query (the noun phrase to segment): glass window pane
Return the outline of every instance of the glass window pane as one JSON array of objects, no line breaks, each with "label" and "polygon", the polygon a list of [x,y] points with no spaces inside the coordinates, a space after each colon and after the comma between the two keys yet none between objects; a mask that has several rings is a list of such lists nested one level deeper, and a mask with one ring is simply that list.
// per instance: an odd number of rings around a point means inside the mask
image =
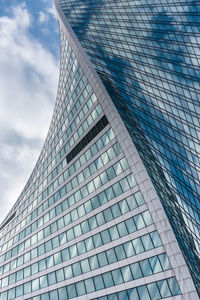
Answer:
[{"label": "glass window pane", "polygon": [[134,300],[143,300],[139,298],[138,293],[136,288],[132,289],[131,289],[127,291],[128,296],[129,298],[127,299]]},{"label": "glass window pane", "polygon": [[89,251],[95,248],[94,247],[94,246],[92,238],[89,238],[85,240],[85,243],[87,251]]},{"label": "glass window pane", "polygon": [[122,260],[122,259],[126,258],[126,255],[124,249],[122,245],[118,245],[120,246],[115,247],[115,250],[118,261]]},{"label": "glass window pane", "polygon": [[149,212],[150,211],[146,211],[142,213],[146,226],[153,224],[153,221]]},{"label": "glass window pane", "polygon": [[57,282],[60,282],[64,280],[64,274],[63,269],[59,269],[61,270],[57,270],[56,273]]},{"label": "glass window pane", "polygon": [[121,184],[117,183],[113,185],[113,189],[116,197],[122,194],[122,190],[120,185]]},{"label": "glass window pane", "polygon": [[111,207],[111,208],[114,218],[116,218],[120,216],[121,214],[121,212],[119,208],[118,204],[116,204]]},{"label": "glass window pane", "polygon": [[134,197],[138,205],[139,206],[143,205],[145,202],[142,194],[139,190],[138,192],[134,194]]},{"label": "glass window pane", "polygon": [[147,286],[150,296],[152,300],[156,300],[161,298],[159,291],[159,290],[156,283],[151,283],[147,285]]},{"label": "glass window pane", "polygon": [[24,284],[24,294],[30,293],[31,291],[31,282],[28,282]]},{"label": "glass window pane", "polygon": [[131,264],[130,266],[133,276],[134,279],[137,279],[143,277],[140,267],[138,263],[133,263],[135,264]]},{"label": "glass window pane", "polygon": [[92,279],[94,279],[95,290],[99,290],[104,289],[104,285],[101,275],[97,276],[96,276]]},{"label": "glass window pane", "polygon": [[45,270],[46,268],[46,260],[44,259],[40,261],[39,262],[39,271]]},{"label": "glass window pane", "polygon": [[149,259],[149,260],[151,267],[153,271],[153,273],[157,273],[162,271],[162,266],[161,268],[160,262],[157,256],[150,258]]},{"label": "glass window pane", "polygon": [[57,300],[58,300],[58,294],[57,290],[53,290],[55,291],[51,291],[50,294],[50,299]]},{"label": "glass window pane", "polygon": [[91,293],[91,292],[95,291],[95,289],[93,281],[91,278],[85,280],[85,285],[87,293]]},{"label": "glass window pane", "polygon": [[136,226],[138,230],[145,227],[145,224],[141,214],[139,214],[135,216],[134,219]]},{"label": "glass window pane", "polygon": [[77,297],[76,288],[75,289],[75,284],[70,284],[72,285],[67,286],[67,290],[69,299]]},{"label": "glass window pane", "polygon": [[114,249],[111,249],[106,251],[106,255],[108,260],[108,263],[111,264],[117,261],[117,258],[115,254]]},{"label": "glass window pane", "polygon": [[47,275],[43,275],[45,276],[40,277],[40,288],[43,288],[48,286],[47,279]]},{"label": "glass window pane", "polygon": [[66,287],[62,287],[64,288],[59,288],[58,291],[59,296],[59,300],[66,300],[68,298],[67,295],[67,291]]},{"label": "glass window pane", "polygon": [[162,280],[158,282],[158,286],[160,293],[163,298],[171,296],[171,293],[168,285],[166,280]]},{"label": "glass window pane", "polygon": [[46,258],[46,262],[47,268],[49,268],[53,266],[54,265],[54,261],[53,256],[53,255]]},{"label": "glass window pane", "polygon": [[163,270],[167,270],[171,268],[171,266],[168,259],[166,254],[164,253],[162,254],[160,254],[159,257],[160,262],[163,269]]},{"label": "glass window pane", "polygon": [[31,273],[32,275],[38,273],[38,263],[35,263],[31,265]]},{"label": "glass window pane", "polygon": [[115,285],[117,285],[123,283],[123,279],[120,269],[116,269],[118,270],[115,270],[111,272],[112,274]]},{"label": "glass window pane", "polygon": [[119,238],[119,234],[116,226],[111,226],[113,227],[109,228],[109,231],[111,238],[112,241],[118,239]]},{"label": "glass window pane", "polygon": [[128,182],[126,178],[125,178],[121,180],[120,183],[123,193],[124,192],[130,189]]},{"label": "glass window pane", "polygon": [[53,273],[49,273],[48,276],[48,281],[49,285],[55,284],[56,282],[55,272],[51,272]]},{"label": "glass window pane", "polygon": [[104,245],[105,244],[109,243],[111,240],[109,233],[109,231],[108,230],[104,230],[101,234]]},{"label": "glass window pane", "polygon": [[102,245],[103,243],[102,242],[101,235],[99,234],[95,234],[97,235],[93,236],[93,240],[95,248],[96,248]]},{"label": "glass window pane", "polygon": [[133,175],[134,174],[131,174],[127,176],[127,179],[129,183],[130,187],[134,187],[136,185],[136,181]]},{"label": "glass window pane", "polygon": [[68,266],[64,268],[65,279],[69,279],[69,278],[73,277],[72,268],[71,266]]},{"label": "glass window pane", "polygon": [[137,255],[138,254],[144,252],[144,248],[142,243],[140,239],[141,238],[138,238],[132,241],[132,242],[134,249]]},{"label": "glass window pane", "polygon": [[81,266],[83,273],[89,272],[90,271],[90,267],[88,259],[85,259],[79,263],[81,263]]},{"label": "glass window pane", "polygon": [[105,221],[104,214],[101,212],[97,214],[96,218],[98,225],[99,226],[100,226],[105,223]]},{"label": "glass window pane", "polygon": [[145,249],[145,251],[149,250],[153,248],[153,244],[151,239],[149,235],[149,234],[142,236],[141,239]]},{"label": "glass window pane", "polygon": [[41,295],[41,300],[49,300],[50,298],[49,297],[49,293],[46,293]]},{"label": "glass window pane", "polygon": [[107,209],[103,212],[106,222],[108,222],[112,220],[113,218],[112,213],[110,208]]},{"label": "glass window pane", "polygon": [[85,253],[86,251],[85,244],[83,240],[81,243],[80,241],[77,245],[77,248],[79,255]]},{"label": "glass window pane", "polygon": [[151,300],[146,286],[141,286],[137,288],[137,289],[140,299]]},{"label": "glass window pane", "polygon": [[23,294],[23,285],[20,285],[16,287],[16,297],[22,296]]},{"label": "glass window pane", "polygon": [[90,230],[91,230],[97,227],[98,226],[96,220],[95,216],[91,217],[88,219],[88,220],[90,228]]},{"label": "glass window pane", "polygon": [[134,222],[132,218],[127,220],[126,219],[125,223],[128,230],[129,234],[136,231],[137,230]]},{"label": "glass window pane", "polygon": [[74,246],[69,247],[69,251],[70,255],[71,258],[76,257],[78,255],[77,250],[77,249],[76,245],[72,245]]},{"label": "glass window pane", "polygon": [[121,270],[124,281],[125,282],[129,282],[127,281],[133,280],[133,277],[129,266],[124,266],[126,267],[122,267]]},{"label": "glass window pane", "polygon": [[[22,278],[23,280],[23,270],[21,270],[16,273],[17,277],[17,281],[21,280]],[[6,277],[6,284],[8,284],[8,277]]]},{"label": "glass window pane", "polygon": [[82,232],[83,234],[88,232],[89,231],[90,231],[89,225],[87,221],[85,221],[81,223]]},{"label": "glass window pane", "polygon": [[84,283],[83,281],[76,283],[77,295],[80,296],[85,294],[86,292],[85,288]]},{"label": "glass window pane", "polygon": [[154,247],[158,247],[162,245],[162,243],[159,236],[157,231],[153,231],[155,232],[151,232],[150,235],[152,239],[154,246]]},{"label": "glass window pane", "polygon": [[115,195],[113,191],[112,187],[110,187],[106,189],[105,192],[106,196],[108,201],[112,200],[115,196]]},{"label": "glass window pane", "polygon": [[122,237],[128,234],[128,233],[125,223],[121,223],[117,225],[118,230],[120,237]]},{"label": "glass window pane", "polygon": [[127,198],[126,199],[128,205],[130,210],[132,210],[136,208],[138,206],[135,199],[133,195],[132,195]]},{"label": "glass window pane", "polygon": [[73,263],[72,267],[74,275],[75,276],[77,276],[81,274],[82,272],[81,267],[79,262],[78,262],[74,264]]},{"label": "glass window pane", "polygon": [[113,279],[111,273],[112,272],[108,272],[104,274],[103,273],[103,277],[104,283],[106,288],[110,287],[114,285]]},{"label": "glass window pane", "polygon": [[91,270],[93,270],[99,268],[99,264],[98,260],[96,256],[91,256],[93,257],[89,257],[89,261]]},{"label": "glass window pane", "polygon": [[175,278],[171,278],[167,279],[168,283],[169,286],[173,296],[177,295],[181,293],[180,290],[180,289],[177,282],[176,278],[174,277]]},{"label": "glass window pane", "polygon": [[123,245],[127,258],[128,257],[135,255],[135,252],[131,242],[128,242]]},{"label": "glass window pane", "polygon": [[100,253],[97,255],[100,267],[102,267],[108,264],[107,258],[105,253],[103,252],[101,253]]},{"label": "glass window pane", "polygon": [[52,243],[53,249],[58,247],[59,245],[59,241],[58,236],[52,239]]},{"label": "glass window pane", "polygon": [[139,263],[143,274],[143,276],[147,276],[152,274],[152,271],[148,260],[146,260],[148,259],[144,260]]}]

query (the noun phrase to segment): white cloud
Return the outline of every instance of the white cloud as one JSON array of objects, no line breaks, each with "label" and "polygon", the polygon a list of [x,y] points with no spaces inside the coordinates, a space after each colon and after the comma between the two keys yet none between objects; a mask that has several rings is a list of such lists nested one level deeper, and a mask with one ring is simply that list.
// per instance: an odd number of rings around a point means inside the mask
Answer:
[{"label": "white cloud", "polygon": [[51,15],[57,20],[56,12],[54,4],[54,1],[52,0],[48,1],[50,0],[41,0],[44,2],[49,6],[46,11]]},{"label": "white cloud", "polygon": [[57,20],[56,11],[53,3],[52,2],[52,6],[47,9],[47,12],[51,15]]},{"label": "white cloud", "polygon": [[17,199],[35,163],[43,142],[46,135],[53,109],[58,79],[58,63],[54,56],[46,49],[29,33],[32,23],[31,16],[28,11],[24,3],[12,9],[12,17],[0,17],[0,117],[0,223]]},{"label": "white cloud", "polygon": [[43,13],[45,12],[40,11],[39,13],[38,20],[41,24],[42,23],[48,22],[49,18],[48,14]]}]

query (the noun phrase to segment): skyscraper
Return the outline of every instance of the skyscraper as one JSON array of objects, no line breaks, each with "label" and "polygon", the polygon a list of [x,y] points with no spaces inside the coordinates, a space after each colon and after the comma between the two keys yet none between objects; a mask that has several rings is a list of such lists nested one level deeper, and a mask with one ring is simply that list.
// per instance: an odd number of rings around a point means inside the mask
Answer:
[{"label": "skyscraper", "polygon": [[56,104],[48,134],[37,163],[22,193],[1,226],[0,267],[0,300],[21,299],[37,300],[96,299],[100,300],[111,299],[198,299],[199,283],[199,204],[198,200],[199,176],[198,144],[199,130],[198,72],[199,4],[195,2],[146,1],[126,0],[56,0],[61,40],[60,74]]}]

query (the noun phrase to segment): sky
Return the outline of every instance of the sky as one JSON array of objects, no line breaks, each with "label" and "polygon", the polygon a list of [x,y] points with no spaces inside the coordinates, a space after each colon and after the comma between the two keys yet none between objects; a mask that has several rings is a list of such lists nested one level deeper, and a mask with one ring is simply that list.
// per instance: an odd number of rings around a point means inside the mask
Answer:
[{"label": "sky", "polygon": [[15,203],[27,181],[36,162],[40,152],[49,127],[55,101],[58,82],[59,60],[59,40],[56,16],[52,0],[28,0],[24,1],[16,0],[1,0],[0,3],[0,223],[3,221],[9,211]]}]

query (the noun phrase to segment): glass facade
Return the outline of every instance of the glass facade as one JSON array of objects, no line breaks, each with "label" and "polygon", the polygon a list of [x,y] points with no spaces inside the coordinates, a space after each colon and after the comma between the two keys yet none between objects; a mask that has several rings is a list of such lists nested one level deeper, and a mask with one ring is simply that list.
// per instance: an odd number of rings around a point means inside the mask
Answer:
[{"label": "glass facade", "polygon": [[[157,225],[157,221],[147,202],[150,189],[139,181],[131,160],[113,123],[111,116],[106,110],[103,103],[104,97],[97,88],[93,78],[82,60],[82,51],[78,51],[68,34],[67,29],[59,16],[59,25],[61,45],[60,72],[56,103],[48,134],[36,165],[25,187],[17,201],[0,227],[0,300],[45,300],[90,299],[97,300],[116,299],[153,300],[171,297],[185,297],[184,293],[191,293],[192,287],[185,292],[173,259],[173,249],[163,236],[163,231]],[[95,33],[94,28],[98,34],[98,43],[103,43],[103,36],[99,27],[112,28],[112,22],[107,24],[107,16],[105,12],[111,7],[112,1],[85,1],[68,1],[59,1],[62,8],[84,46]],[[115,103],[122,117],[127,115],[125,123],[132,138],[138,139],[136,144],[141,146],[145,154],[144,159],[153,153],[145,133],[133,117],[132,102],[127,102],[126,94],[112,82],[114,74],[105,67],[105,52],[102,47],[96,49],[96,38],[92,47],[85,47],[90,57],[90,49],[93,49],[94,59],[93,63],[97,67],[100,60],[104,61],[104,67],[98,72],[109,94],[115,98]],[[151,157],[151,165],[148,170],[152,175],[152,182],[156,181],[155,175],[159,175],[158,185],[162,187],[159,194],[167,213],[169,204],[174,213],[170,220],[173,224],[176,215],[178,225],[184,219],[174,195],[170,204],[169,202],[172,192],[163,175],[162,169],[158,166],[156,157]],[[122,1],[117,1],[113,9],[119,5],[122,10],[116,9],[117,20],[119,11],[125,25],[130,12],[121,15],[122,11],[138,1]],[[194,236],[184,223],[182,227],[177,229],[177,234],[181,230],[191,247],[195,250]],[[110,31],[110,42],[115,55],[119,54],[118,45],[112,41],[113,37]],[[196,253],[189,250],[183,239],[183,246],[190,255],[189,266]],[[126,80],[126,86],[132,85],[128,74],[119,80]],[[118,61],[118,74],[121,67],[122,61]],[[127,35],[126,45],[132,44]],[[129,49],[125,52],[129,60]],[[99,5],[99,18],[96,10]],[[79,24],[76,19],[80,15]],[[121,120],[116,110],[117,118]],[[140,133],[140,140],[136,137]]]},{"label": "glass facade", "polygon": [[200,109],[199,101],[200,97],[200,54],[199,50],[200,36],[200,1],[170,0],[140,0],[59,0],[60,4],[65,15],[72,28],[96,70],[125,123],[159,195],[189,267],[197,288],[200,292],[199,278],[200,260],[200,206],[199,202],[200,186],[200,123],[199,119]]}]

